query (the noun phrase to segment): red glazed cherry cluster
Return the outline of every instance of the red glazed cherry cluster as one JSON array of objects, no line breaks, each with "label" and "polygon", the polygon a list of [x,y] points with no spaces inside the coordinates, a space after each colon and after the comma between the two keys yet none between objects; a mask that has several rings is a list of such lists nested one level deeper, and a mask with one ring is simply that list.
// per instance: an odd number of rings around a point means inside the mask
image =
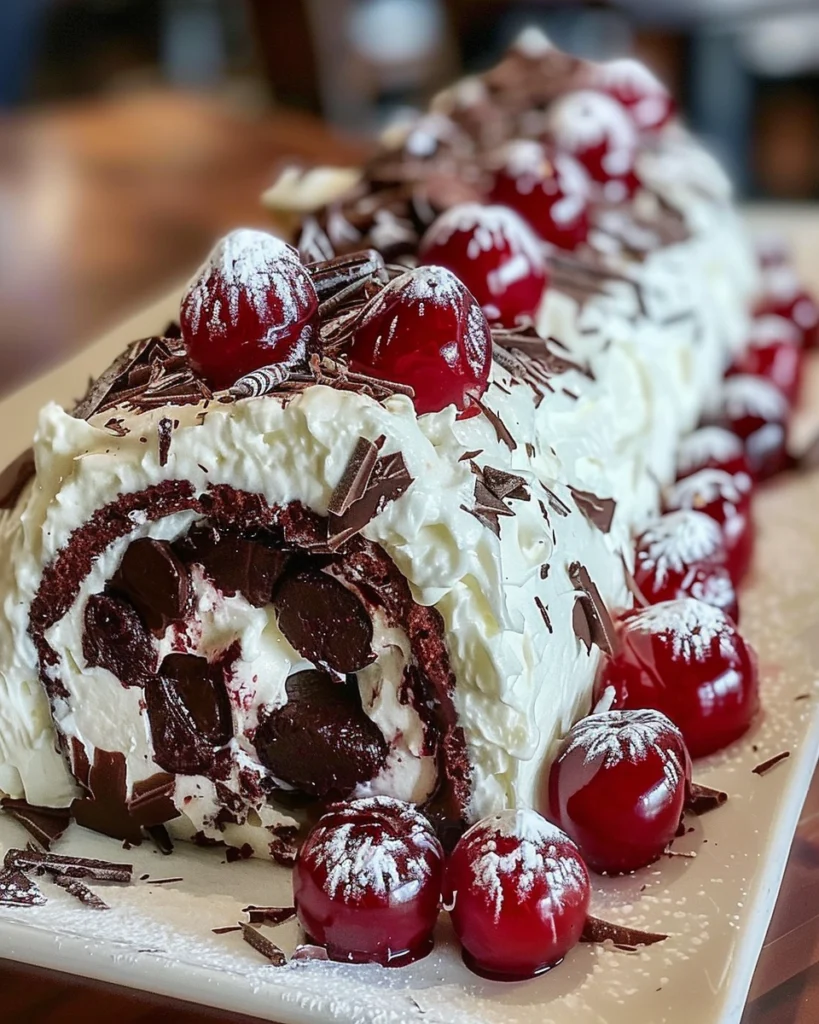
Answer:
[{"label": "red glazed cherry cluster", "polygon": [[465,959],[476,971],[509,980],[533,976],[557,964],[579,939],[586,920],[590,893],[588,873],[576,847],[560,830],[533,811],[510,811],[479,822],[461,837],[444,869],[444,853],[427,820],[412,806],[388,797],[372,797],[329,808],[308,836],[294,870],[294,901],[300,921],[310,939],[325,946],[331,959],[348,962],[373,962],[397,967],[426,955],[432,947],[434,927],[443,897],[451,908],[453,926],[463,945]]},{"label": "red glazed cherry cluster", "polygon": [[661,129],[671,120],[677,110],[674,99],[666,88],[643,63],[631,58],[623,58],[596,65],[592,74],[592,82],[594,86],[620,102],[628,112],[638,128],[645,131]]},{"label": "red glazed cherry cluster", "polygon": [[608,711],[591,715],[577,723],[564,738],[550,771],[548,800],[553,818],[577,844],[587,864],[596,871],[610,873],[632,872],[656,860],[675,836],[683,814],[691,772],[690,758],[680,731],[662,712],[647,710]]},{"label": "red glazed cherry cluster", "polygon": [[684,509],[661,516],[637,538],[635,560],[635,581],[649,604],[686,597],[693,597],[720,608],[737,623],[738,619],[738,605],[734,586],[725,564],[727,555],[722,530],[713,518],[692,509]]},{"label": "red glazed cherry cluster", "polygon": [[689,598],[665,602],[625,614],[619,624],[620,649],[605,665],[598,679],[596,693],[601,695],[612,686],[615,709],[653,708],[664,713],[681,730],[692,757],[705,756],[731,743],[747,731],[759,707],[757,666],[754,654],[745,643],[734,624],[721,610],[698,600]]},{"label": "red glazed cherry cluster", "polygon": [[476,203],[467,203],[450,208],[431,225],[421,242],[420,255],[422,263],[440,265],[453,272],[479,302],[487,319],[513,328],[522,318],[533,317],[541,302],[546,281],[546,266],[541,244],[527,223],[512,209],[502,206],[486,206]]}]

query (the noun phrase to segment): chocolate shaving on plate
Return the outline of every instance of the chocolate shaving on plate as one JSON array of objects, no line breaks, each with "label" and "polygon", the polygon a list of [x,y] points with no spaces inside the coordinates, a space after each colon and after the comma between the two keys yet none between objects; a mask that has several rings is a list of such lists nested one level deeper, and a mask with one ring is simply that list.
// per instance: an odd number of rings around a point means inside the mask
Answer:
[{"label": "chocolate shaving on plate", "polygon": [[280,948],[251,924],[243,923],[241,926],[243,939],[266,958],[273,965],[279,967],[284,966],[287,961],[285,954]]},{"label": "chocolate shaving on plate", "polygon": [[162,885],[176,883],[184,881],[183,876],[174,876],[172,877],[168,877],[156,879],[148,878],[146,880],[147,884],[152,885]]},{"label": "chocolate shaving on plate", "polygon": [[569,578],[576,590],[583,592],[577,596],[573,612],[573,627],[577,636],[584,644],[589,652],[592,644],[598,646],[604,653],[611,655],[616,651],[618,644],[615,627],[610,614],[595,583],[591,579],[586,567],[575,561],[567,568]]},{"label": "chocolate shaving on plate", "polygon": [[44,849],[48,850],[52,842],[56,842],[66,831],[71,821],[70,811],[66,808],[53,808],[33,806],[23,799],[17,800],[7,799],[2,801],[2,809],[26,828],[29,833]]},{"label": "chocolate shaving on plate", "polygon": [[581,937],[581,942],[590,943],[601,943],[611,940],[615,945],[633,947],[652,945],[663,941],[668,938],[668,934],[650,932],[631,928],[588,915]]},{"label": "chocolate shaving on plate", "polygon": [[0,474],[0,510],[9,510],[14,508],[20,495],[27,484],[35,476],[35,466],[33,448],[28,448],[9,464]]},{"label": "chocolate shaving on plate", "polygon": [[84,905],[95,910],[109,910],[110,908],[98,895],[94,893],[82,882],[78,879],[63,875],[57,875],[52,878],[55,883]]},{"label": "chocolate shaving on plate", "polygon": [[760,776],[767,773],[780,763],[790,757],[790,751],[784,751],[776,755],[759,764],[752,769],[752,772]]},{"label": "chocolate shaving on plate", "polygon": [[242,931],[242,925],[236,925],[219,927],[211,929],[212,933],[218,935],[228,934],[229,933]]},{"label": "chocolate shaving on plate", "polygon": [[611,498],[601,498],[593,493],[574,488],[569,484],[569,489],[578,508],[590,522],[602,532],[606,534],[610,532],[612,522],[616,508],[616,502]]},{"label": "chocolate shaving on plate", "polygon": [[167,856],[173,853],[174,846],[170,836],[163,824],[145,826],[146,831],[156,846],[160,853]]},{"label": "chocolate shaving on plate", "polygon": [[5,868],[0,870],[0,905],[31,906],[42,906],[48,901],[37,885],[20,871],[7,864]]},{"label": "chocolate shaving on plate", "polygon": [[279,925],[295,917],[296,913],[295,907],[271,907],[250,905],[242,909],[249,916],[249,923],[254,924],[258,924]]},{"label": "chocolate shaving on plate", "polygon": [[30,848],[26,850],[12,849],[8,850],[4,859],[5,867],[12,870],[33,871],[39,874],[45,873],[101,881],[131,883],[133,875],[133,866],[129,864],[120,864],[101,860],[45,853]]},{"label": "chocolate shaving on plate", "polygon": [[689,795],[685,809],[698,816],[709,812],[722,806],[728,799],[728,795],[723,791],[692,782],[689,788]]}]

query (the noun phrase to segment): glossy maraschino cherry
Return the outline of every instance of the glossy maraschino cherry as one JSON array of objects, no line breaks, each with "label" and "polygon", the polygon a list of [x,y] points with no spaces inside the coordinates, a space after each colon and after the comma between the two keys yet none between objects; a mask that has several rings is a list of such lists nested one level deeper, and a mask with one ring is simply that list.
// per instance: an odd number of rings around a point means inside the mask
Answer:
[{"label": "glossy maraschino cherry", "polygon": [[622,104],[606,93],[589,89],[567,93],[554,102],[549,111],[549,135],[559,150],[571,154],[585,167],[593,180],[604,187],[604,197],[613,202],[621,201],[633,195],[640,184],[634,171],[638,144],[638,133],[633,121]]},{"label": "glossy maraschino cherry", "polygon": [[681,479],[705,469],[718,469],[730,474],[741,473],[748,474],[748,467],[743,440],[722,426],[703,426],[686,436],[680,443],[677,454],[677,478]]},{"label": "glossy maraschino cherry", "polygon": [[665,511],[669,512],[684,509],[694,509],[714,519],[722,529],[726,552],[726,565],[734,583],[738,584],[748,570],[753,553],[754,533],[751,504],[752,484],[750,477],[744,473],[729,474],[721,470],[705,469],[679,480],[666,490],[664,497]]},{"label": "glossy maraschino cherry", "polygon": [[722,424],[743,440],[750,473],[755,480],[764,480],[786,468],[789,462],[787,447],[788,429],[791,407],[787,399],[773,383],[761,377],[744,374],[728,377],[723,383],[718,416]]},{"label": "glossy maraschino cherry", "polygon": [[722,609],[734,622],[738,622],[738,606],[735,588],[725,564],[727,553],[721,528],[713,519],[701,512],[685,509],[663,515],[650,524],[637,539],[634,576],[639,589],[650,604],[687,597],[697,598]]},{"label": "glossy maraschino cherry", "polygon": [[552,146],[531,140],[518,140],[507,145],[502,153],[502,163],[496,174],[491,194],[493,202],[510,207],[522,216],[542,239],[563,250],[572,250],[585,241],[589,230],[589,207],[592,187],[589,175],[580,163],[569,154],[559,152]]},{"label": "glossy maraschino cherry", "polygon": [[304,365],[318,343],[318,298],[310,277],[295,249],[269,233],[247,229],[232,231],[218,243],[189,285],[182,302],[180,324],[189,359],[194,368],[215,387],[227,388],[245,374],[268,364]]},{"label": "glossy maraschino cherry", "polygon": [[520,980],[533,977],[557,965],[579,940],[585,923],[590,899],[589,874],[576,846],[563,832],[532,809],[508,810],[479,821],[464,833],[450,857],[445,878],[444,897],[451,910],[452,923],[463,948],[464,961],[474,972],[498,980]]},{"label": "glossy maraschino cherry", "polygon": [[592,72],[592,84],[615,99],[628,111],[634,122],[640,130],[659,130],[675,115],[676,105],[670,92],[642,62],[632,58],[622,58],[595,65]]},{"label": "glossy maraschino cherry", "polygon": [[552,818],[576,843],[587,865],[596,871],[614,874],[634,871],[656,860],[675,836],[682,818],[691,771],[690,759],[680,730],[663,714],[653,709],[598,712],[578,722],[563,740],[549,772],[549,805]]},{"label": "glossy maraschino cherry", "polygon": [[720,609],[691,598],[661,603],[624,614],[618,626],[620,649],[603,667],[595,691],[600,695],[610,686],[614,688],[614,708],[619,709],[652,708],[662,712],[681,730],[691,757],[705,756],[727,746],[746,732],[759,708],[758,678],[755,654],[745,643],[733,622]]},{"label": "glossy maraschino cherry", "polygon": [[299,920],[311,940],[326,947],[331,959],[350,962],[374,962],[387,966],[400,966],[426,955],[433,946],[432,932],[439,912],[444,866],[444,852],[428,820],[410,804],[379,795],[331,806],[308,835],[293,872],[294,900]]},{"label": "glossy maraschino cherry", "polygon": [[814,296],[805,289],[795,271],[785,258],[771,261],[763,267],[763,297],[758,306],[757,313],[778,315],[791,321],[800,332],[803,347],[810,350],[819,346],[819,305]]},{"label": "glossy maraschino cherry", "polygon": [[796,402],[803,373],[804,357],[801,333],[792,321],[776,314],[758,315],[753,321],[747,349],[734,361],[728,372],[728,376],[745,375],[757,376],[768,381],[779,389],[791,405]]},{"label": "glossy maraschino cherry", "polygon": [[488,320],[513,328],[522,318],[532,318],[541,302],[546,281],[546,267],[542,244],[527,223],[512,208],[501,206],[486,206],[476,203],[465,203],[450,208],[432,224],[421,241],[420,256],[422,263],[440,265],[452,271],[466,286],[480,304]]},{"label": "glossy maraschino cherry", "polygon": [[472,398],[479,398],[487,388],[492,348],[491,333],[485,316],[476,300],[462,283],[446,268],[435,266],[423,266],[400,275],[375,296],[361,313],[348,348],[351,368],[377,377],[411,386],[415,393],[415,408],[418,413],[437,412],[451,404],[460,410],[466,409]]}]

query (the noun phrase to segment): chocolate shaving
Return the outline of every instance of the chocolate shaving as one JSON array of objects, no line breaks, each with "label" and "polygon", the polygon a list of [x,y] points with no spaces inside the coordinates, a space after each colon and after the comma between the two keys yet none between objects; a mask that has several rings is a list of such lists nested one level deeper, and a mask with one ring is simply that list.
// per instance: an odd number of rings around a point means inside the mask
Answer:
[{"label": "chocolate shaving", "polygon": [[514,499],[526,501],[530,501],[530,495],[526,487],[526,481],[520,476],[486,465],[483,470],[483,480],[487,488],[497,499],[501,500],[508,497]]},{"label": "chocolate shaving", "polygon": [[562,517],[568,517],[571,511],[567,505],[547,486],[541,482],[541,485],[546,493],[549,505],[554,512]]},{"label": "chocolate shaving", "polygon": [[162,885],[176,883],[184,881],[183,876],[175,876],[171,877],[168,877],[156,879],[147,878],[147,884],[154,885]]},{"label": "chocolate shaving", "polygon": [[800,693],[794,697],[794,701],[801,701],[810,699],[811,695],[810,693]]},{"label": "chocolate shaving", "polygon": [[31,906],[42,906],[48,901],[36,884],[13,866],[7,864],[0,872],[0,905]]},{"label": "chocolate shaving", "polygon": [[616,651],[618,644],[614,624],[596,585],[592,580],[585,566],[575,561],[567,568],[569,578],[576,590],[583,592],[576,597],[573,613],[573,627],[576,635],[584,644],[589,653],[593,643],[610,656]]},{"label": "chocolate shaving", "polygon": [[49,849],[51,844],[61,838],[71,822],[71,816],[68,808],[53,808],[33,806],[23,799],[17,800],[7,799],[2,801],[2,807],[4,811],[24,826],[29,833],[45,850]]},{"label": "chocolate shaving", "polygon": [[274,943],[260,932],[251,924],[243,923],[241,927],[243,939],[270,962],[274,966],[279,967],[284,966],[287,961],[284,952]]},{"label": "chocolate shaving", "polygon": [[242,909],[244,913],[248,914],[250,924],[266,924],[274,926],[279,925],[295,917],[296,913],[295,907],[268,907],[262,906],[250,905]]},{"label": "chocolate shaving", "polygon": [[711,788],[697,783],[690,782],[688,798],[685,805],[687,810],[698,816],[709,812],[722,806],[728,799],[728,795],[723,791]]},{"label": "chocolate shaving", "polygon": [[553,628],[547,607],[543,603],[539,596],[534,596],[535,603],[539,611],[550,634],[553,634]]},{"label": "chocolate shaving", "polygon": [[402,496],[414,481],[406,467],[403,456],[400,452],[381,457],[377,460],[361,497],[351,502],[341,515],[329,515],[328,548],[334,552],[353,536],[357,534],[391,502]]},{"label": "chocolate shaving", "polygon": [[385,440],[383,434],[375,443],[363,437],[358,439],[341,478],[332,495],[328,507],[328,513],[340,517],[354,503],[360,500],[365,494],[378,458],[379,451]]},{"label": "chocolate shaving", "polygon": [[375,280],[385,284],[387,280],[386,268],[381,254],[373,249],[365,249],[348,255],[338,256],[307,263],[305,268],[310,275],[319,298],[323,303],[329,298],[342,292],[354,284],[361,286],[368,280]]},{"label": "chocolate shaving", "polygon": [[459,462],[467,461],[471,461],[476,458],[483,453],[483,449],[478,449],[480,450],[468,451],[463,453],[459,458]]},{"label": "chocolate shaving", "polygon": [[540,579],[544,580],[548,578],[550,570],[550,566],[548,563],[544,563],[540,568],[539,573]]},{"label": "chocolate shaving", "polygon": [[134,783],[131,796],[127,803],[128,814],[137,822],[144,827],[161,824],[180,815],[172,799],[175,783],[175,777],[169,773],[159,772],[146,779]]},{"label": "chocolate shaving", "polygon": [[84,905],[95,910],[108,910],[111,908],[99,896],[94,893],[85,885],[79,879],[65,875],[57,875],[52,878],[55,883]]},{"label": "chocolate shaving", "polygon": [[752,769],[753,773],[761,776],[767,773],[777,765],[783,761],[790,757],[790,751],[784,751],[776,755],[759,764]]},{"label": "chocolate shaving", "polygon": [[592,524],[605,534],[609,533],[616,508],[616,502],[611,498],[601,498],[592,493],[575,488],[569,485],[569,489],[575,503],[578,508]]},{"label": "chocolate shaving", "polygon": [[174,846],[170,836],[163,824],[146,826],[146,831],[156,846],[160,853],[167,856],[173,853]]},{"label": "chocolate shaving", "polygon": [[26,850],[12,849],[8,850],[4,859],[4,866],[10,870],[30,871],[40,874],[60,875],[74,878],[123,883],[131,883],[133,875],[133,866],[129,864],[120,864],[101,860],[68,856],[42,852],[30,848]]},{"label": "chocolate shaving", "polygon": [[24,488],[34,476],[36,472],[33,449],[28,448],[9,464],[0,474],[0,510],[9,510],[14,508]]},{"label": "chocolate shaving", "polygon": [[235,925],[233,926],[225,926],[211,929],[212,933],[218,935],[228,934],[229,933],[242,931],[242,925]]},{"label": "chocolate shaving", "polygon": [[125,426],[122,418],[112,417],[104,424],[105,428],[118,437],[123,437],[129,434],[129,429]]},{"label": "chocolate shaving", "polygon": [[632,928],[610,922],[588,915],[581,937],[581,942],[590,943],[603,943],[610,940],[617,946],[635,947],[652,945],[668,939],[668,934],[650,932]]},{"label": "chocolate shaving", "polygon": [[509,450],[513,452],[517,449],[517,444],[514,438],[497,413],[477,398],[472,399],[489,421],[495,431],[498,441],[506,445]]},{"label": "chocolate shaving", "polygon": [[159,420],[157,427],[159,463],[163,468],[167,463],[171,444],[173,426],[170,419],[164,417]]},{"label": "chocolate shaving", "polygon": [[629,567],[624,554],[621,551],[621,558],[626,586],[634,599],[636,607],[643,608],[648,607],[649,603],[636,581]]}]

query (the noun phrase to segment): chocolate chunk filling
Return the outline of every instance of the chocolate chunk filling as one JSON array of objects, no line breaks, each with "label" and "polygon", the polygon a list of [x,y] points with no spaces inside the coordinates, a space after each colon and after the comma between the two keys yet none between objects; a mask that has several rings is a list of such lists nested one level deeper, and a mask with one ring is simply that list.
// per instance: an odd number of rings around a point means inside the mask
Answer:
[{"label": "chocolate chunk filling", "polygon": [[149,629],[157,636],[162,636],[168,625],[184,618],[190,599],[189,573],[168,542],[145,538],[135,541],[129,546],[115,575],[111,581],[112,589],[126,598],[136,609]]},{"label": "chocolate chunk filling", "polygon": [[373,630],[371,620],[359,598],[339,581],[318,569],[307,567],[286,576],[278,586],[273,599],[278,615],[278,624],[281,631],[297,652],[313,663],[343,674],[356,672],[375,660],[372,650]]},{"label": "chocolate chunk filling", "polygon": [[356,785],[373,778],[384,764],[388,750],[380,731],[363,711],[356,682],[337,683],[326,673],[310,670],[294,674],[287,682],[287,703],[264,719],[256,733],[255,744],[261,762],[281,781],[313,796],[340,798],[347,796]]},{"label": "chocolate chunk filling", "polygon": [[83,653],[88,666],[105,668],[119,679],[124,687],[143,686],[156,670],[156,656],[153,650],[151,639],[136,610],[126,601],[113,595],[97,594],[91,596],[86,604],[84,616]]},{"label": "chocolate chunk filling", "polygon": [[158,677],[146,690],[146,700],[156,763],[167,772],[191,775],[206,773],[212,764],[215,749],[227,743],[233,734],[230,704],[224,681],[224,667],[219,663],[211,665],[202,657],[173,653],[165,658],[160,668]]},{"label": "chocolate chunk filling", "polygon": [[185,540],[176,545],[185,562],[199,564],[218,589],[226,596],[234,596],[239,592],[252,606],[261,607],[270,602],[273,589],[286,566],[290,556],[285,552],[273,549],[260,542],[232,532],[201,526],[193,529]]}]

